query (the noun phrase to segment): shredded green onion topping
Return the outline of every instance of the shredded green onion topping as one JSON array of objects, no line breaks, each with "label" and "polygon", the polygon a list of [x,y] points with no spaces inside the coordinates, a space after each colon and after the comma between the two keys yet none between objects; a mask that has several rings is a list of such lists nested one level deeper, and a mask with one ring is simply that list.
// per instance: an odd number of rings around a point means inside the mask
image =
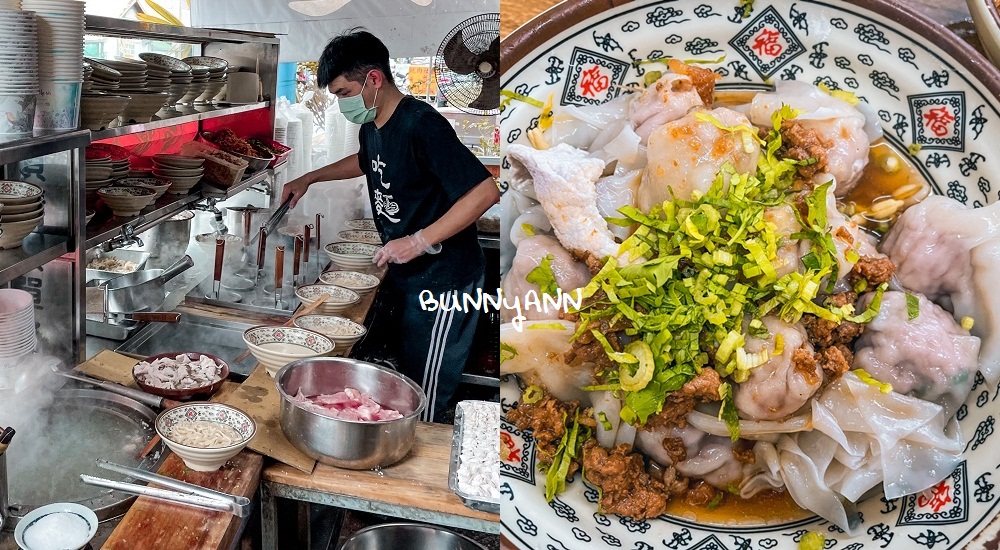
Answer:
[{"label": "shredded green onion topping", "polygon": [[906,292],[906,301],[908,320],[912,321],[919,316],[919,298],[915,295]]}]

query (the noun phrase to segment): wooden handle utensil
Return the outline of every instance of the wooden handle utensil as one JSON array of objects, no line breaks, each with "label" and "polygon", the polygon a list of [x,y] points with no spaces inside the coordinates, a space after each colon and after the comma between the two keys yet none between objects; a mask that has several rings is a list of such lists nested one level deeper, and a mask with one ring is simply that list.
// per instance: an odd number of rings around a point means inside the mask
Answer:
[{"label": "wooden handle utensil", "polygon": [[279,294],[282,287],[283,282],[284,254],[285,250],[284,246],[277,246],[275,253],[275,279],[274,286],[276,295]]},{"label": "wooden handle utensil", "polygon": [[311,241],[311,231],[314,225],[310,224],[307,224],[304,229],[304,240],[303,261],[308,264],[310,255]]}]

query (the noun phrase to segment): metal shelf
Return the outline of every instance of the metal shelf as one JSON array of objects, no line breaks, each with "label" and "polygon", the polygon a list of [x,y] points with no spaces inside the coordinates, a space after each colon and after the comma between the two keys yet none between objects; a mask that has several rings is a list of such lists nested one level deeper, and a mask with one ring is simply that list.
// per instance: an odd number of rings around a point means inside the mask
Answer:
[{"label": "metal shelf", "polygon": [[0,251],[0,284],[6,284],[13,280],[58,258],[69,251],[69,241],[68,237],[37,233],[32,233],[24,241],[20,248]]},{"label": "metal shelf", "polygon": [[39,131],[32,135],[8,141],[0,137],[0,165],[8,164],[63,151],[86,147],[90,142],[90,130],[69,130]]},{"label": "metal shelf", "polygon": [[478,238],[481,247],[485,249],[494,249],[499,250],[500,246],[500,239],[499,235],[492,235],[479,233]]},{"label": "metal shelf", "polygon": [[[145,217],[145,223],[149,223],[174,214],[202,198],[200,191],[193,190],[190,194],[184,196],[164,195],[153,204],[142,211],[141,215]],[[93,226],[87,228],[87,237],[84,248],[89,249],[104,242],[117,235],[123,226],[136,221],[138,217],[121,218],[117,217],[106,217],[102,223],[96,216],[92,222]]]},{"label": "metal shelf", "polygon": [[201,195],[206,198],[211,198],[219,200],[227,200],[232,197],[267,179],[268,175],[268,170],[264,169],[253,174],[239,183],[227,189],[223,189],[210,184],[204,183],[202,185]]},{"label": "metal shelf", "polygon": [[500,387],[500,382],[499,378],[483,375],[463,373],[461,378],[461,382],[466,384],[490,387]]},{"label": "metal shelf", "polygon": [[486,166],[501,166],[501,158],[497,156],[479,156],[478,159]]},{"label": "metal shelf", "polygon": [[219,29],[187,27],[132,21],[102,16],[86,15],[86,35],[99,35],[126,38],[148,38],[190,43],[223,42],[241,43],[250,42],[269,44],[279,44],[278,38],[269,33],[260,33],[227,29]]},{"label": "metal shelf", "polygon": [[97,131],[92,133],[92,140],[96,141],[168,127],[191,122],[195,122],[269,107],[270,103],[266,101],[249,104],[226,106],[209,106],[211,105],[188,107],[182,106],[180,110],[162,110],[156,114],[162,118],[150,122],[131,124],[120,127]]}]

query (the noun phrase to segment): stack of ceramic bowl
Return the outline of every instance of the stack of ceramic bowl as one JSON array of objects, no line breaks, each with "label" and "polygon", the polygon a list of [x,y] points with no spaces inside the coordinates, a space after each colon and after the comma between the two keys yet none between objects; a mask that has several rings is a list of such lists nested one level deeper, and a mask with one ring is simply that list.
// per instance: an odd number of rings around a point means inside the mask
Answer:
[{"label": "stack of ceramic bowl", "polygon": [[358,218],[358,219],[345,220],[344,225],[348,230],[373,231],[377,231],[377,227],[375,225],[374,219],[370,218]]},{"label": "stack of ceramic bowl", "polygon": [[283,366],[296,360],[329,355],[335,351],[335,343],[324,335],[313,331],[295,327],[267,326],[257,326],[246,330],[243,335],[244,341],[251,352],[260,364],[264,365],[267,372],[273,377]]},{"label": "stack of ceramic bowl", "polygon": [[93,143],[87,146],[87,150],[107,153],[110,157],[112,169],[111,179],[117,179],[129,176],[129,161],[131,154],[128,149],[120,146],[108,143]]},{"label": "stack of ceramic bowl", "polygon": [[343,269],[350,270],[364,270],[372,267],[374,256],[381,246],[359,243],[338,242],[325,245],[324,250],[334,264]]},{"label": "stack of ceramic bowl", "polygon": [[3,31],[0,35],[0,65],[3,69],[4,76],[0,81],[0,113],[5,115],[0,117],[0,134],[20,134],[31,133],[34,125],[37,96],[40,90],[39,84],[37,48],[37,26],[34,14],[30,12],[14,11],[8,8],[0,9],[0,27]]},{"label": "stack of ceramic bowl", "polygon": [[119,89],[122,73],[98,60],[85,58],[84,65],[84,83],[83,88],[85,92],[113,92]]},{"label": "stack of ceramic bowl", "polygon": [[334,285],[350,289],[362,295],[366,294],[374,290],[380,284],[380,279],[373,275],[352,271],[328,271],[321,274],[319,278],[320,283],[330,285]]},{"label": "stack of ceramic bowl", "polygon": [[226,99],[228,92],[228,87],[229,75],[236,72],[239,72],[241,68],[240,66],[235,66],[231,65],[226,68],[225,73],[222,84],[223,84],[218,94],[213,98],[217,101],[223,101]]},{"label": "stack of ceramic bowl", "polygon": [[88,196],[96,196],[96,191],[102,187],[109,185],[114,181],[112,179],[113,167],[110,153],[106,151],[87,148],[85,151],[85,169],[86,191]]},{"label": "stack of ceramic bowl", "polygon": [[201,56],[183,58],[183,61],[193,66],[197,65],[207,67],[209,75],[205,90],[197,97],[193,101],[197,103],[206,103],[210,101],[221,92],[226,82],[226,76],[229,65],[227,61],[217,57]]},{"label": "stack of ceramic bowl", "polygon": [[0,359],[11,359],[32,353],[36,346],[35,308],[33,295],[23,290],[5,288],[0,290]]},{"label": "stack of ceramic bowl", "polygon": [[35,12],[38,26],[38,66],[41,91],[36,109],[35,127],[47,129],[71,129],[77,127],[79,120],[79,105],[83,79],[84,12],[85,2],[73,0],[22,0],[21,9]]},{"label": "stack of ceramic bowl", "polygon": [[121,75],[118,92],[132,97],[122,114],[122,123],[140,123],[149,122],[158,111],[164,107],[168,98],[169,80],[165,79],[161,82],[147,82],[147,65],[144,61],[132,60],[98,60],[102,63],[118,71]]},{"label": "stack of ceramic bowl", "polygon": [[209,68],[201,65],[191,65],[192,75],[192,80],[185,93],[178,101],[178,103],[193,103],[195,99],[201,96],[207,90],[210,77]]},{"label": "stack of ceramic bowl", "polygon": [[23,240],[42,222],[44,211],[43,192],[41,188],[29,183],[17,181],[0,181],[0,240],[0,249],[6,250],[21,247]]},{"label": "stack of ceramic bowl", "polygon": [[154,168],[152,172],[154,177],[170,180],[172,184],[169,189],[169,193],[177,195],[187,194],[201,179],[204,173],[204,159],[179,155],[165,154],[153,155]]},{"label": "stack of ceramic bowl", "polygon": [[142,209],[150,205],[153,201],[156,193],[153,189],[145,187],[130,187],[108,186],[97,190],[97,194],[110,209],[116,217],[128,217],[137,216]]},{"label": "stack of ceramic bowl", "polygon": [[132,99],[129,95],[98,92],[81,94],[81,126],[96,131],[117,126],[118,119]]},{"label": "stack of ceramic bowl", "polygon": [[333,315],[339,313],[360,302],[361,296],[352,290],[334,285],[320,284],[298,286],[295,290],[295,294],[306,307],[325,293],[329,295],[326,301],[318,307],[317,312],[326,315]]},{"label": "stack of ceramic bowl", "polygon": [[347,242],[353,242],[376,245],[381,245],[383,244],[377,231],[359,230],[346,230],[338,232],[338,238]]},{"label": "stack of ceramic bowl", "polygon": [[139,187],[153,189],[155,193],[153,200],[154,201],[164,195],[172,184],[170,180],[154,177],[126,177],[115,181],[114,186]]},{"label": "stack of ceramic bowl", "polygon": [[335,354],[343,354],[366,334],[367,328],[344,317],[324,315],[304,315],[293,319],[294,326],[318,332],[333,341],[336,347]]},{"label": "stack of ceramic bowl", "polygon": [[166,78],[169,82],[167,105],[171,107],[185,94],[193,79],[191,66],[179,59],[170,56],[148,52],[138,54],[147,64],[147,81],[154,79],[161,81]]}]

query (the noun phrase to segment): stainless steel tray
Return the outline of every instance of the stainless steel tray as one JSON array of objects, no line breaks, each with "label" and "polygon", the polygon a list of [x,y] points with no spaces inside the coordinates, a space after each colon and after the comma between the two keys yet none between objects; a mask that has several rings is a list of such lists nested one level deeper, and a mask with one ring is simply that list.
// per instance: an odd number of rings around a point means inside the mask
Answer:
[{"label": "stainless steel tray", "polygon": [[[148,252],[118,249],[111,252],[106,253],[98,251],[87,254],[87,263],[88,265],[93,261],[102,257],[111,256],[124,261],[129,261],[137,264],[137,271],[142,270],[150,256]],[[86,282],[97,280],[101,281],[110,279],[126,274],[117,272],[86,268]]]},{"label": "stainless steel tray", "polygon": [[449,469],[449,487],[463,502],[469,508],[490,513],[500,514],[500,499],[493,500],[466,493],[460,490],[458,480],[458,473],[461,454],[461,445],[464,426],[464,418],[463,403],[486,403],[490,405],[499,407],[498,403],[483,401],[462,401],[457,404],[455,414],[453,436]]},{"label": "stainless steel tray", "polygon": [[174,351],[202,351],[213,354],[226,361],[231,369],[230,380],[241,381],[247,378],[258,362],[252,355],[237,364],[234,360],[247,349],[243,339],[243,332],[253,324],[219,320],[185,313],[178,324],[156,323],[149,323],[123,344],[115,350],[120,353],[137,356],[145,356]]}]

